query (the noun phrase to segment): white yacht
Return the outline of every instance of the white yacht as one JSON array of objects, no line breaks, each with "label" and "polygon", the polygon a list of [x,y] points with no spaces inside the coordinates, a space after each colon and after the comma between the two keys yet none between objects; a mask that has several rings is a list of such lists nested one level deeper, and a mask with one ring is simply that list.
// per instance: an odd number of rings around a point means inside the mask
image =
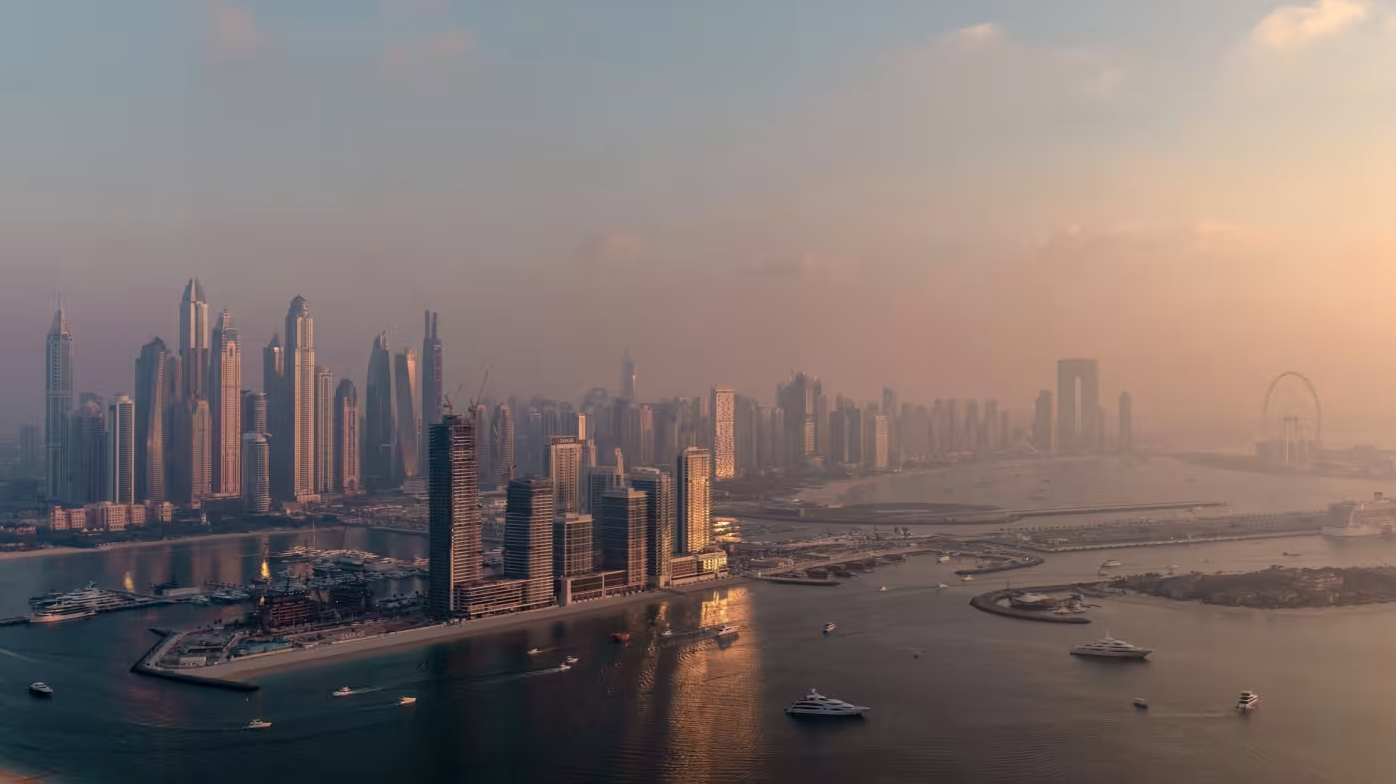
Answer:
[{"label": "white yacht", "polygon": [[1121,640],[1108,636],[1099,640],[1078,645],[1072,648],[1070,652],[1074,655],[1107,658],[1143,659],[1153,652],[1153,649],[1133,645]]},{"label": "white yacht", "polygon": [[973,575],[967,575],[963,575],[959,578],[962,582],[966,582],[973,581]]},{"label": "white yacht", "polygon": [[266,721],[259,718],[253,718],[245,727],[245,729],[266,729],[272,726],[271,722]]},{"label": "white yacht", "polygon": [[34,682],[29,687],[29,692],[37,696],[52,696],[53,692],[52,688],[42,682]]},{"label": "white yacht", "polygon": [[836,629],[836,624],[832,622],[827,622],[823,628],[823,632],[826,634]]},{"label": "white yacht", "polygon": [[56,623],[72,620],[84,619],[93,617],[98,613],[93,608],[80,604],[62,603],[48,606],[34,613],[30,619],[31,623],[39,624]]},{"label": "white yacht", "polygon": [[735,625],[730,624],[725,625],[715,632],[715,636],[719,637],[732,635],[738,633],[739,627]]},{"label": "white yacht", "polygon": [[526,653],[529,655],[539,655],[542,651],[537,647],[531,649]]},{"label": "white yacht", "polygon": [[857,717],[868,711],[869,707],[855,705],[819,694],[816,689],[812,689],[808,695],[785,708],[787,715],[798,716]]},{"label": "white yacht", "polygon": [[411,705],[415,703],[417,699],[415,696],[401,696],[397,704],[401,706]]},{"label": "white yacht", "polygon": [[1237,711],[1247,711],[1254,710],[1258,705],[1259,699],[1259,695],[1252,691],[1244,691],[1240,693],[1236,707]]}]

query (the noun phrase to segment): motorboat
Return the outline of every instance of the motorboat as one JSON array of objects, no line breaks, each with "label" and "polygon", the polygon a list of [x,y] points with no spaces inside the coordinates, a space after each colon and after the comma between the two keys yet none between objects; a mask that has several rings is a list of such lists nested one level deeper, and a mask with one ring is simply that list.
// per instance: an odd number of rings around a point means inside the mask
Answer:
[{"label": "motorboat", "polygon": [[1300,557],[1304,554],[1300,552],[1292,552],[1287,550],[1282,552],[1282,555],[1286,557]]},{"label": "motorboat", "polygon": [[1252,691],[1244,691],[1240,693],[1236,707],[1237,711],[1250,711],[1256,708],[1260,699],[1258,694]]},{"label": "motorboat", "polygon": [[739,627],[735,625],[728,624],[723,626],[715,632],[715,636],[719,637],[732,635],[738,633]]},{"label": "motorboat", "polygon": [[1148,700],[1144,698],[1134,698],[1133,703],[1134,707],[1142,709],[1148,709],[1149,705]]},{"label": "motorboat", "polygon": [[666,629],[661,632],[661,637],[671,637],[675,636],[676,632],[672,629]]},{"label": "motorboat", "polygon": [[1073,655],[1102,658],[1142,659],[1152,653],[1153,649],[1133,645],[1124,641],[1107,636],[1102,639],[1078,645],[1072,648],[1070,652]]},{"label": "motorboat", "polygon": [[35,682],[30,685],[28,691],[35,696],[48,697],[53,695],[53,688],[42,682]]},{"label": "motorboat", "polygon": [[1101,568],[1118,568],[1123,565],[1120,561],[1112,559],[1102,562],[1100,565]]},{"label": "motorboat", "polygon": [[272,726],[271,722],[266,721],[259,718],[253,718],[243,729],[255,730],[266,729]]},{"label": "motorboat", "polygon": [[836,624],[832,622],[829,622],[824,625],[823,629],[823,633],[827,634],[832,631],[836,629]]},{"label": "motorboat", "polygon": [[331,693],[332,697],[340,698],[354,695],[359,692],[347,686],[345,686]]},{"label": "motorboat", "polygon": [[963,582],[973,581],[973,575],[970,575],[961,575],[959,579]]},{"label": "motorboat", "polygon": [[950,586],[947,584],[941,583],[936,586],[937,589],[948,589]]},{"label": "motorboat", "polygon": [[569,671],[572,667],[570,665],[564,662],[557,667],[558,671],[563,672]]},{"label": "motorboat", "polygon": [[575,657],[571,656],[566,656],[565,663],[569,665],[577,664],[580,660]]},{"label": "motorboat", "polygon": [[535,647],[526,652],[529,655],[538,655],[542,652],[540,649]]},{"label": "motorboat", "polygon": [[611,639],[617,642],[625,643],[630,641],[632,635],[628,632],[623,631],[621,632],[614,632],[610,634]]},{"label": "motorboat", "polygon": [[809,694],[785,708],[785,714],[793,716],[857,717],[868,711],[869,707],[856,705],[840,700],[824,696],[812,688]]},{"label": "motorboat", "polygon": [[879,591],[880,592],[885,592],[888,590],[886,586],[882,586],[878,589]]},{"label": "motorboat", "polygon": [[937,560],[938,563],[947,563],[950,559],[950,555],[940,555]]},{"label": "motorboat", "polygon": [[417,698],[414,696],[401,696],[397,704],[400,706],[403,706],[415,704]]}]

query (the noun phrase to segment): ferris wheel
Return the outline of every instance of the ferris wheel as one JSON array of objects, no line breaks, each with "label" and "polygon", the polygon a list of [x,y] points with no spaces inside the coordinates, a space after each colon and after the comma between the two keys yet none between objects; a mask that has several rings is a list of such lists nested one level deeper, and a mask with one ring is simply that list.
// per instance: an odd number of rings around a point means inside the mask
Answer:
[{"label": "ferris wheel", "polygon": [[1322,412],[1320,398],[1312,381],[1302,374],[1294,371],[1287,371],[1275,377],[1267,388],[1262,411],[1262,438],[1271,461],[1283,466],[1297,466],[1307,463],[1322,441]]}]

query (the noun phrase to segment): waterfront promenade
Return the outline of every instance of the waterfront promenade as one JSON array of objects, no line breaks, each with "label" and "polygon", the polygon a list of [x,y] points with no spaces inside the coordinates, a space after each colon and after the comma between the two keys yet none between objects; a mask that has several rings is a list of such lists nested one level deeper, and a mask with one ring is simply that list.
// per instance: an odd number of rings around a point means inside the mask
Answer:
[{"label": "waterfront promenade", "polygon": [[[380,654],[388,651],[422,646],[446,641],[490,634],[514,628],[603,613],[632,604],[664,601],[707,590],[747,582],[743,577],[732,577],[655,591],[650,591],[588,601],[561,607],[553,607],[448,624],[439,624],[309,648],[252,656],[214,665],[173,669],[147,667],[151,669],[204,679],[239,682],[290,668],[309,666],[350,657]],[[159,657],[148,657],[145,661],[156,661]]]}]

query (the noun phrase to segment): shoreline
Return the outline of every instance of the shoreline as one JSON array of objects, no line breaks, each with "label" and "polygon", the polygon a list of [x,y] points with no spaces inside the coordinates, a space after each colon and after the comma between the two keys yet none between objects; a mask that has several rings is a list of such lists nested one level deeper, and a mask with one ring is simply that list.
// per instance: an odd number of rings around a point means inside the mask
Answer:
[{"label": "shoreline", "polygon": [[[144,548],[185,543],[191,543],[276,534],[296,533],[302,529],[291,529],[279,528],[259,531],[235,532],[181,537],[170,539],[112,543],[92,548],[79,548],[62,546],[31,550],[0,552],[0,561],[88,553],[101,553],[115,550]],[[317,531],[339,531],[346,530],[348,525],[319,527]]]},{"label": "shoreline", "polygon": [[201,679],[243,682],[285,670],[351,658],[378,655],[398,650],[485,635],[520,627],[597,614],[634,604],[686,598],[692,594],[711,589],[749,583],[745,577],[731,577],[664,589],[605,598],[571,605],[489,617],[450,626],[436,625],[329,645],[179,671],[179,674]]}]

